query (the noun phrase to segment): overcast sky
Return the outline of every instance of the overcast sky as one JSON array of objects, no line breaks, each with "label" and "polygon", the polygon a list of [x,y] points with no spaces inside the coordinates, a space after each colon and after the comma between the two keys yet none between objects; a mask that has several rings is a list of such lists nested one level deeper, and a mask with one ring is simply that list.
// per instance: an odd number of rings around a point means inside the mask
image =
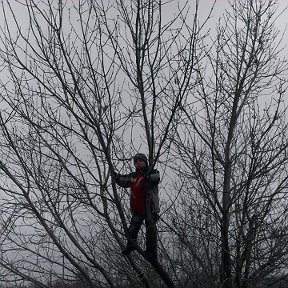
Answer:
[{"label": "overcast sky", "polygon": [[[215,5],[211,15],[211,18],[207,26],[208,27],[213,29],[219,18],[225,11],[225,9],[229,8],[229,1],[233,2],[235,0],[199,0],[199,18],[205,19],[209,13],[209,12],[215,1]],[[288,4],[288,0],[278,0],[278,7],[279,5],[278,13],[284,12],[279,17],[277,21],[277,25],[280,30],[284,31],[286,26],[288,25],[288,12],[287,8]],[[26,2],[23,0],[19,1],[13,0],[9,2],[10,6],[11,4],[18,19],[22,20],[24,25],[29,21],[25,15],[26,14],[21,3]],[[181,5],[187,0],[174,0],[168,4],[164,10],[165,14],[175,13],[177,9],[173,9],[178,1]],[[191,10],[193,11],[195,0],[188,0],[188,5],[191,6]],[[0,25],[2,25],[4,19],[0,19]],[[264,0],[253,0],[259,2]],[[78,1],[70,1],[77,3]],[[288,38],[286,41],[288,45]],[[131,1],[127,0],[125,1]]]},{"label": "overcast sky", "polygon": [[[288,10],[287,8],[288,4],[288,0],[278,0],[278,8],[277,13],[281,14],[277,20],[277,27],[279,24],[279,30],[280,28],[283,32],[284,31],[288,24]],[[224,10],[229,8],[229,2],[233,2],[230,0],[231,1],[225,0],[216,0],[214,8],[212,12],[211,19],[212,22],[216,21],[217,23],[217,19],[226,11]],[[202,1],[200,0],[199,11],[200,9],[200,14],[206,16],[209,10],[208,8],[213,6],[214,0],[206,0]],[[264,0],[253,0],[259,2]],[[288,43],[288,37],[287,39],[287,45]],[[209,24],[208,26],[212,28]],[[194,0],[190,1],[193,2]]]}]

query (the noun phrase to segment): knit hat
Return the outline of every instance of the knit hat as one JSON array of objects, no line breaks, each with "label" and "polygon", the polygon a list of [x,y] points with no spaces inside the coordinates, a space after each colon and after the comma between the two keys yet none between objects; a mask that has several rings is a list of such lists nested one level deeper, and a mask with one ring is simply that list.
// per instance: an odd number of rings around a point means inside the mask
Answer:
[{"label": "knit hat", "polygon": [[138,159],[143,160],[146,164],[148,167],[148,160],[146,155],[142,153],[137,153],[133,158],[134,162]]}]

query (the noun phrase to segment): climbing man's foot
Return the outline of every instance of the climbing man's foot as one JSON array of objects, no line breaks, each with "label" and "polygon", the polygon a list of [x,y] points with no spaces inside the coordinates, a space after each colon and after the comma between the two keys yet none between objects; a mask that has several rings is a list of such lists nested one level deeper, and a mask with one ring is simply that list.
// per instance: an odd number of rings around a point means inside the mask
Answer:
[{"label": "climbing man's foot", "polygon": [[125,247],[125,248],[126,249],[122,250],[122,254],[124,255],[128,255],[133,251],[136,249],[133,247],[127,247],[129,246]]},{"label": "climbing man's foot", "polygon": [[132,251],[136,250],[135,244],[136,246],[136,240],[129,240],[126,246],[122,252],[123,255],[129,255]]}]

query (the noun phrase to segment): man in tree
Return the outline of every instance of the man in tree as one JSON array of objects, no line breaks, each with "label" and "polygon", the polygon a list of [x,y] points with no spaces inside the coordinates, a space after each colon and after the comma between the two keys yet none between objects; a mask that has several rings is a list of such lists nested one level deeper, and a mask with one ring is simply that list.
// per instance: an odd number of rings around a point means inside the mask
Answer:
[{"label": "man in tree", "polygon": [[157,245],[155,238],[150,236],[154,233],[148,229],[156,229],[154,225],[158,218],[159,208],[159,203],[158,184],[160,181],[160,177],[159,172],[155,169],[149,169],[148,161],[146,155],[138,152],[133,158],[136,171],[130,174],[122,175],[115,172],[113,175],[116,183],[120,186],[124,188],[130,187],[131,191],[130,200],[130,207],[132,216],[128,230],[128,239],[126,247],[122,252],[123,255],[129,255],[132,251],[136,249],[136,243],[139,231],[145,218],[146,221],[146,256],[151,259],[157,257],[156,253],[157,249],[153,246]]}]

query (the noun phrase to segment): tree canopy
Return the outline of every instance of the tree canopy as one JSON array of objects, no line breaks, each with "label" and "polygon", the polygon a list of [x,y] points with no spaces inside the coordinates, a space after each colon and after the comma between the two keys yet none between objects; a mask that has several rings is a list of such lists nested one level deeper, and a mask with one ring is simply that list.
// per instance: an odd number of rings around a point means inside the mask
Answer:
[{"label": "tree canopy", "polygon": [[[270,287],[271,281],[286,279],[287,255],[287,133],[286,108],[287,62],[283,55],[283,35],[276,23],[279,13],[276,0],[251,1],[247,0],[232,1],[215,28],[207,29],[213,7],[209,7],[205,20],[199,17],[199,0],[186,2],[145,0],[77,1],[42,1],[26,0],[13,3],[2,1],[0,43],[0,102],[0,204],[1,249],[0,260],[0,281],[21,286],[31,283],[37,287],[54,287],[60,283],[72,287],[111,287],[223,287],[227,288]],[[139,249],[128,257],[121,256],[127,233],[129,191],[116,187],[111,175],[115,171],[128,171],[132,169],[131,157],[138,151],[148,154],[150,168],[156,167],[161,173],[161,209],[158,238],[159,259],[154,264],[146,258],[141,240]]]}]

